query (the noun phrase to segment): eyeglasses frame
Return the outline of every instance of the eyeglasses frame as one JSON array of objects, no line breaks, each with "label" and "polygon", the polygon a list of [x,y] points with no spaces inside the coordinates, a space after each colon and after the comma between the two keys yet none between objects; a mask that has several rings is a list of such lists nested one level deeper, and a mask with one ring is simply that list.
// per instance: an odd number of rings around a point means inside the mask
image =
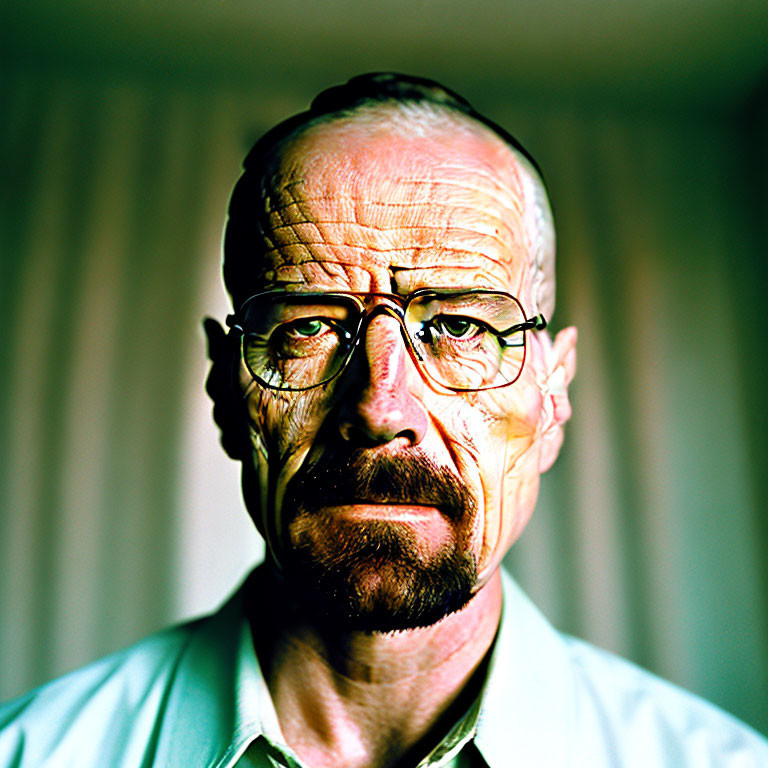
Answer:
[{"label": "eyeglasses frame", "polygon": [[[326,385],[340,375],[347,367],[364,335],[364,330],[374,317],[381,314],[387,314],[397,319],[408,352],[421,376],[429,383],[455,393],[486,391],[503,388],[515,383],[523,372],[527,353],[527,344],[525,332],[529,330],[544,330],[547,326],[547,321],[541,312],[529,319],[520,301],[510,293],[491,289],[435,288],[421,288],[403,297],[397,294],[372,292],[334,291],[303,292],[279,290],[264,291],[253,295],[243,301],[236,313],[227,316],[225,321],[230,330],[241,337],[241,356],[252,379],[264,387],[276,391],[303,392]],[[424,369],[423,361],[415,348],[405,323],[405,317],[408,306],[414,299],[431,294],[440,295],[463,294],[492,294],[504,296],[513,300],[518,306],[525,321],[505,330],[505,334],[523,331],[523,359],[516,377],[502,384],[478,388],[452,387],[436,379]],[[323,298],[352,299],[360,311],[359,320],[353,334],[343,329],[351,344],[342,363],[333,375],[315,384],[305,387],[279,387],[268,383],[252,371],[245,355],[244,342],[249,332],[241,325],[245,307],[256,299],[261,299],[268,296],[292,296],[310,299]],[[369,309],[366,304],[377,299],[387,300],[389,304],[378,303]]]}]

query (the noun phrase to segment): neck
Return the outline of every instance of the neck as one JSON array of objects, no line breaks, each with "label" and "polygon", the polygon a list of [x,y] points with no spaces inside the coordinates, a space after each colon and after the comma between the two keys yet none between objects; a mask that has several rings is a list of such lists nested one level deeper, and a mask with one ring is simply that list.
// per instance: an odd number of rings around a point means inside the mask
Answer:
[{"label": "neck", "polygon": [[464,608],[429,627],[386,634],[331,630],[308,620],[306,613],[294,608],[284,593],[275,598],[275,628],[268,637],[256,636],[258,656],[286,742],[310,768],[373,766],[397,766],[406,758],[413,764],[440,740],[478,694],[483,678],[483,666],[498,626],[502,604],[500,575],[497,571]]}]

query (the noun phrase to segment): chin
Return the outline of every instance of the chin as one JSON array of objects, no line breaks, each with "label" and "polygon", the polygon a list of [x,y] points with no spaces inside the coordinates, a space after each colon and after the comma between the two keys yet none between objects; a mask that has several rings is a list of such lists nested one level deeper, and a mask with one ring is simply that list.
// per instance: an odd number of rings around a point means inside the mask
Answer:
[{"label": "chin", "polygon": [[290,528],[291,545],[283,563],[283,573],[288,586],[313,620],[332,631],[355,631],[389,633],[431,626],[450,614],[463,608],[475,594],[478,574],[475,558],[458,542],[450,542],[426,556],[419,548],[417,538],[407,526],[381,521],[351,522],[313,516],[309,519],[296,518]]}]

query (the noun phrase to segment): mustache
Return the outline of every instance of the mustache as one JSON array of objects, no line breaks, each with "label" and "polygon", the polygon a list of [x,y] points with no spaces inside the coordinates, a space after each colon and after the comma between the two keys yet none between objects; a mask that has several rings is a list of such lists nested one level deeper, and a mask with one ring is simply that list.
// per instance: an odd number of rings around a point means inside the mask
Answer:
[{"label": "mustache", "polygon": [[362,449],[324,453],[318,461],[306,468],[302,467],[290,482],[286,490],[285,504],[290,508],[310,511],[323,506],[363,503],[413,504],[436,507],[451,520],[455,521],[475,511],[476,502],[468,487],[458,475],[446,467],[438,465],[421,450],[416,448],[400,454],[381,454]]}]

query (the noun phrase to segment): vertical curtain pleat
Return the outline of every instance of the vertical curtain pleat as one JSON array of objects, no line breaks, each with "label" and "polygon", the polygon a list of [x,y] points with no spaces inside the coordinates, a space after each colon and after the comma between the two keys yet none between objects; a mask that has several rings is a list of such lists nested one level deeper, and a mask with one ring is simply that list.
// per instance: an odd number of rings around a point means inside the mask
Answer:
[{"label": "vertical curtain pleat", "polygon": [[[43,127],[39,153],[30,169],[29,210],[24,218],[27,229],[19,237],[18,249],[7,256],[17,263],[15,289],[17,300],[9,308],[8,327],[13,329],[13,356],[8,369],[10,418],[8,448],[4,463],[8,488],[8,532],[3,541],[7,578],[3,578],[4,602],[8,603],[11,620],[3,622],[21,664],[3,665],[13,677],[19,669],[45,675],[48,671],[51,653],[46,620],[51,610],[53,543],[56,538],[56,502],[53,489],[57,469],[49,463],[54,457],[52,449],[60,441],[61,433],[53,404],[58,400],[53,388],[63,383],[62,371],[56,369],[69,342],[62,328],[64,303],[70,301],[66,277],[71,274],[61,256],[68,243],[67,203],[72,199],[72,157],[76,134],[72,88],[67,84],[60,84],[41,96],[42,113],[37,115]],[[13,149],[21,153],[23,144]]]},{"label": "vertical curtain pleat", "polygon": [[588,168],[599,161],[599,151],[590,126],[573,117],[560,117],[550,128],[550,144],[553,154],[549,162],[560,182],[554,202],[560,230],[559,299],[561,321],[573,324],[579,329],[578,372],[572,395],[577,417],[567,431],[566,451],[561,460],[557,500],[551,514],[558,520],[567,518],[561,551],[569,552],[570,571],[559,580],[561,592],[560,603],[572,605],[561,621],[570,631],[591,637],[602,646],[626,653],[630,647],[629,602],[626,567],[622,544],[624,534],[617,511],[620,505],[617,458],[612,436],[615,430],[613,411],[610,406],[612,356],[602,339],[607,321],[600,286],[599,237],[600,230],[589,217],[592,189],[586,189],[583,180]]}]

